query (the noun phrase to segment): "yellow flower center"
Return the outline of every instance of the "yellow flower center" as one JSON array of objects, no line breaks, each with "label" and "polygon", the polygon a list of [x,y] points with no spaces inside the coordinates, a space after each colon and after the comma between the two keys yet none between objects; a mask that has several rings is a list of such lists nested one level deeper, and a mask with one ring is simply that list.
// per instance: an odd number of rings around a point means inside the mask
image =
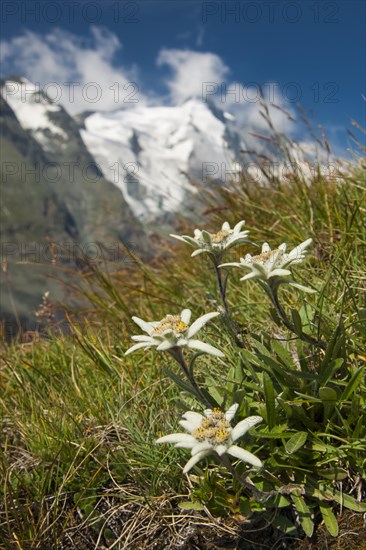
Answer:
[{"label": "yellow flower center", "polygon": [[166,317],[162,320],[160,322],[154,329],[153,334],[161,334],[169,329],[173,330],[177,334],[181,334],[185,332],[189,327],[188,325],[181,320],[180,316],[166,315]]},{"label": "yellow flower center", "polygon": [[212,243],[217,244],[219,244],[223,242],[227,237],[230,233],[228,230],[220,230],[220,231],[214,234],[210,234],[211,239]]},{"label": "yellow flower center", "polygon": [[253,257],[252,258],[252,262],[259,263],[265,263],[270,260],[273,256],[279,252],[279,257],[281,257],[283,253],[283,251],[279,249],[275,249],[270,251],[262,253]]},{"label": "yellow flower center", "polygon": [[214,445],[222,444],[229,439],[231,430],[229,421],[225,418],[225,414],[217,408],[215,408],[210,415],[202,420],[200,426],[193,431],[192,434],[199,442],[207,441]]}]

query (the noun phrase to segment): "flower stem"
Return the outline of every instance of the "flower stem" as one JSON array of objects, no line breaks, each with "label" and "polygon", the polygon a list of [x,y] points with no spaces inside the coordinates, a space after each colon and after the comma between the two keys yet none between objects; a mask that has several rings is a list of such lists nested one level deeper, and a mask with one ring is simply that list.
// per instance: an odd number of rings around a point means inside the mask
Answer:
[{"label": "flower stem", "polygon": [[226,297],[226,280],[225,283],[222,279],[222,273],[215,260],[214,263],[214,267],[216,275],[218,286],[219,291],[224,308],[224,311],[227,322],[228,327],[236,345],[241,348],[245,347],[243,342],[238,338],[236,323],[232,318],[230,312],[229,306]]},{"label": "flower stem", "polygon": [[205,405],[211,408],[212,406],[216,407],[218,405],[214,399],[204,393],[203,392],[198,385],[195,379],[192,371],[188,367],[183,356],[182,350],[179,348],[173,348],[170,352],[173,357],[174,357],[181,367],[184,373],[191,385],[196,395],[201,401]]},{"label": "flower stem", "polygon": [[300,335],[296,330],[294,325],[288,318],[282,306],[279,301],[278,295],[277,288],[271,288],[270,286],[270,291],[269,295],[273,304],[275,307],[283,323],[289,330],[295,334],[302,340],[308,343],[325,350],[327,346],[323,341],[318,340],[307,334],[301,331]]},{"label": "flower stem", "polygon": [[243,476],[240,476],[236,470],[231,463],[228,457],[224,455],[219,456],[219,460],[223,466],[227,467],[226,468],[240,484],[244,489],[249,490],[252,495],[259,501],[263,499],[264,493],[256,488],[253,484],[245,480]]},{"label": "flower stem", "polygon": [[218,285],[219,290],[222,301],[225,311],[226,314],[229,318],[230,314],[229,307],[227,302],[226,295],[226,286],[223,282],[222,278],[221,271],[216,262],[214,262],[214,266]]},{"label": "flower stem", "polygon": [[[244,489],[250,493],[258,502],[266,502],[270,498],[274,496],[281,495],[285,494],[286,495],[290,494],[294,492],[299,492],[303,495],[304,490],[301,486],[294,484],[284,485],[283,484],[279,490],[266,491],[262,491],[256,488],[254,484],[250,482],[245,480],[245,476],[240,476],[231,463],[227,456],[223,455],[224,456],[218,456],[218,458],[221,463],[232,475],[240,484]],[[264,470],[262,475],[266,478],[266,472],[268,471]],[[271,482],[273,482],[273,475],[271,475]],[[280,483],[279,479],[277,483]]]}]

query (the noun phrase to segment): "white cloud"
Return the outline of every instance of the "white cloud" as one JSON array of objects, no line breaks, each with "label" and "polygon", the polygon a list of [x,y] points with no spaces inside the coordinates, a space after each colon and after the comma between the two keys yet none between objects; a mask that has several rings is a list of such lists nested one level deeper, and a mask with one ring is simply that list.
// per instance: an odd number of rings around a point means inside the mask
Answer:
[{"label": "white cloud", "polygon": [[226,111],[234,115],[236,125],[246,132],[246,142],[254,145],[259,139],[248,136],[248,132],[268,133],[269,125],[262,115],[261,98],[267,103],[270,117],[276,130],[288,134],[293,130],[294,125],[290,118],[295,114],[291,103],[285,102],[278,84],[274,82],[265,83],[261,86],[255,83],[247,86],[241,83],[227,81],[227,77],[230,73],[229,69],[218,55],[209,52],[203,53],[189,50],[169,49],[162,49],[159,54],[157,61],[159,66],[168,65],[173,73],[166,80],[172,103],[180,103],[190,97],[201,98],[204,102],[211,98],[221,110]]},{"label": "white cloud", "polygon": [[164,49],[160,51],[157,61],[158,66],[167,65],[172,69],[172,76],[166,81],[173,103],[180,103],[190,97],[202,97],[202,91],[204,86],[208,83],[219,84],[224,81],[225,76],[229,73],[229,69],[218,55],[207,52],[205,53],[188,50],[168,49]]},{"label": "white cloud", "polygon": [[[137,85],[131,86],[130,82],[136,82],[138,75],[136,68],[127,68],[117,64],[115,59],[123,47],[115,34],[104,28],[92,26],[90,37],[80,37],[61,29],[56,29],[44,36],[28,31],[19,36],[3,41],[1,47],[3,70],[24,76],[34,83],[39,83],[49,96],[62,104],[73,114],[86,110],[113,110],[123,107],[132,107],[142,101],[157,105],[164,104],[164,98],[156,96],[154,90],[142,95]],[[259,89],[258,85],[246,86],[241,83],[227,80],[230,74],[229,68],[219,56],[211,52],[199,52],[186,49],[163,49],[158,53],[157,67],[168,66],[170,73],[165,82],[170,94],[170,101],[174,104],[179,104],[191,96],[205,101],[210,97],[219,108],[235,116],[236,125],[246,133],[245,141],[249,144],[257,140],[247,135],[250,131],[265,133],[269,126],[260,113],[261,109]],[[294,126],[285,113],[273,106],[275,104],[293,113],[292,105],[285,102],[278,84],[268,83],[263,86],[264,98],[268,103],[271,117],[277,130],[289,134]],[[127,102],[129,98],[138,102]],[[77,84],[71,88],[70,83]]]},{"label": "white cloud", "polygon": [[[136,69],[128,69],[115,65],[114,60],[116,53],[123,47],[116,35],[103,28],[91,26],[91,38],[81,38],[58,28],[44,37],[28,30],[22,35],[1,43],[2,59],[3,70],[25,76],[32,82],[40,84],[41,88],[46,87],[49,95],[61,103],[72,113],[76,113],[86,110],[112,110],[127,104],[122,103],[133,90],[129,83],[135,81],[137,76]],[[136,84],[134,98],[142,100]],[[74,84],[72,93],[70,82]],[[50,85],[55,82],[55,86]]]},{"label": "white cloud", "polygon": [[227,86],[226,93],[221,95],[220,100],[228,111],[234,115],[238,124],[244,128],[250,128],[258,132],[263,132],[269,129],[269,125],[264,115],[264,109],[262,103],[265,102],[268,110],[267,114],[277,131],[284,133],[289,133],[293,128],[293,121],[290,119],[295,117],[294,109],[291,103],[286,103],[281,93],[279,85],[273,81],[260,86],[253,83],[247,86],[237,83],[233,83]]}]

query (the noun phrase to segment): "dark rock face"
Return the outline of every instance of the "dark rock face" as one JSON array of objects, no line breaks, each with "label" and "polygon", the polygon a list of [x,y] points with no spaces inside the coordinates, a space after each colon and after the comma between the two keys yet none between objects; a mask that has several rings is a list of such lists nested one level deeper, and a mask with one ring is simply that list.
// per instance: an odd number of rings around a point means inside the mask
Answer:
[{"label": "dark rock face", "polygon": [[[44,103],[51,127],[38,129],[36,133],[24,127],[4,97],[0,96],[1,115],[0,119],[1,127],[0,145],[1,155],[1,256],[7,271],[7,284],[2,285],[1,304],[1,316],[7,319],[14,317],[14,304],[19,317],[31,326],[35,318],[33,312],[41,301],[43,292],[50,289],[55,293],[54,298],[62,298],[63,294],[54,282],[47,281],[43,275],[55,271],[55,260],[50,243],[57,252],[56,263],[68,264],[68,268],[74,268],[77,263],[76,249],[82,256],[83,250],[100,257],[102,249],[115,250],[122,243],[143,253],[145,240],[142,228],[134,218],[120,191],[110,182],[105,179],[96,163],[82,141],[77,123],[63,108],[47,111],[47,104],[53,103],[46,97],[34,97],[31,101]],[[9,284],[15,304],[9,296]],[[67,252],[60,253],[66,247]],[[61,131],[54,132],[55,127]]]}]

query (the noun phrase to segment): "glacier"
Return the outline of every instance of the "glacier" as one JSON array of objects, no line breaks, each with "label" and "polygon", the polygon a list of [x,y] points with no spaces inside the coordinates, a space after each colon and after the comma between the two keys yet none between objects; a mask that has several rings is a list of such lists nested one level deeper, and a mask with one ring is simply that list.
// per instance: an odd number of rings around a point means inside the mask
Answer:
[{"label": "glacier", "polygon": [[[211,173],[220,173],[223,165],[226,172],[234,172],[237,167],[237,159],[243,144],[238,133],[230,127],[233,120],[232,116],[219,110],[212,104],[192,98],[177,106],[152,106],[142,105],[134,108],[117,110],[113,112],[95,112],[84,119],[81,135],[84,142],[96,161],[105,178],[111,181],[120,188],[126,201],[137,218],[144,222],[149,222],[160,217],[165,212],[173,213],[183,209],[188,198],[194,195]],[[204,169],[210,165],[207,175]]]}]

